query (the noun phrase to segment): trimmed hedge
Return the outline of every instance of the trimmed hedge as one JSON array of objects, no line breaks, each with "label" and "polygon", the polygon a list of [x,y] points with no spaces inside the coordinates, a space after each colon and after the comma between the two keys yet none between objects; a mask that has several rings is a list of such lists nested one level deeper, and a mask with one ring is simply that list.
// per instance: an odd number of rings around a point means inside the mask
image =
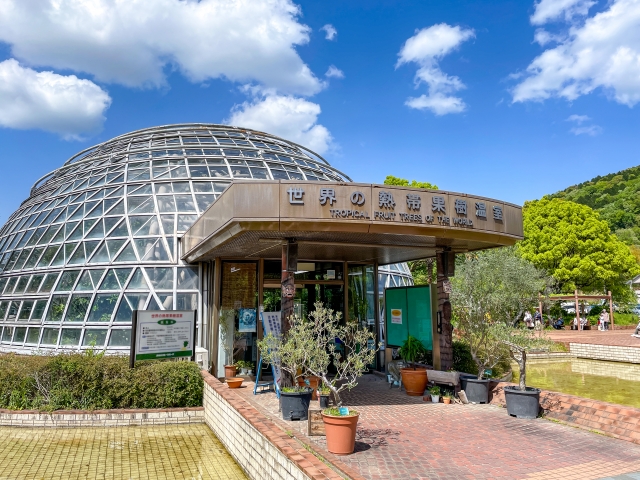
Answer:
[{"label": "trimmed hedge", "polygon": [[84,410],[134,408],[165,408],[202,406],[203,380],[198,365],[192,362],[180,361],[148,361],[136,363],[135,369],[129,369],[129,357],[111,356],[89,352],[84,354],[71,354],[22,356],[14,354],[0,354],[0,408],[19,410],[29,409],[50,411],[62,409],[80,409]]}]

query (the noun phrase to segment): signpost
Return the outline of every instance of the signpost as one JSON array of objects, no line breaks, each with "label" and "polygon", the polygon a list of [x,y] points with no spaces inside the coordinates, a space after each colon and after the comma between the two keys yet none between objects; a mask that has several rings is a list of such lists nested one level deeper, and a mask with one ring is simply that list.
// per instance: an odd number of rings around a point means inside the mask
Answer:
[{"label": "signpost", "polygon": [[132,316],[132,327],[130,361],[130,368],[134,367],[135,361],[191,357],[191,361],[195,361],[195,329],[197,314],[197,310],[183,311],[163,310],[165,311],[134,310]]}]

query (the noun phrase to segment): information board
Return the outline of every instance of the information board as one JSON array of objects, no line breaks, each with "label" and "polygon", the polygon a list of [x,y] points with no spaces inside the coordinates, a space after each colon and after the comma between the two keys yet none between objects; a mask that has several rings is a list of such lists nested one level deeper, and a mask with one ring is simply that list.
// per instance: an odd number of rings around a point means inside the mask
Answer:
[{"label": "information board", "polygon": [[197,311],[178,311],[166,310],[162,311],[142,310],[133,311],[132,325],[131,366],[133,361],[190,357],[195,361],[195,328],[197,315]]},{"label": "information board", "polygon": [[433,350],[433,342],[430,286],[410,286],[408,287],[394,287],[385,289],[385,298],[386,328],[387,334],[386,345],[392,347],[400,347],[410,335],[419,339],[427,350]]},{"label": "information board", "polygon": [[[270,334],[277,338],[281,336],[281,311],[276,312],[261,312],[261,314],[263,325],[264,337],[266,337]],[[279,364],[271,364],[274,380],[279,391],[282,376],[281,369]]]}]

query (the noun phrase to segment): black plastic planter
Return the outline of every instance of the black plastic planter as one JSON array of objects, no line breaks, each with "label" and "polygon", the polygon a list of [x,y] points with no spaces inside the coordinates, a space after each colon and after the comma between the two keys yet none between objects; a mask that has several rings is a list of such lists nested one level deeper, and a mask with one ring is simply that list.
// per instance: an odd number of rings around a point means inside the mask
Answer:
[{"label": "black plastic planter", "polygon": [[319,399],[320,407],[324,409],[329,407],[329,402],[330,396],[328,395],[319,395]]},{"label": "black plastic planter", "polygon": [[466,391],[467,387],[467,383],[466,383],[469,378],[473,379],[477,379],[477,375],[465,373],[460,373],[459,377],[461,385],[461,389]]},{"label": "black plastic planter", "polygon": [[464,390],[469,401],[475,403],[488,403],[489,389],[489,380],[485,379],[480,380],[476,378],[467,378],[466,383],[466,387]]},{"label": "black plastic planter", "polygon": [[307,388],[305,392],[295,393],[289,393],[281,392],[280,402],[283,420],[308,420],[308,411],[312,396],[312,389]]},{"label": "black plastic planter", "polygon": [[539,411],[539,403],[540,389],[527,386],[525,391],[520,390],[518,386],[506,386],[504,389],[506,405],[508,414],[517,418],[528,419],[532,419],[537,418]]}]

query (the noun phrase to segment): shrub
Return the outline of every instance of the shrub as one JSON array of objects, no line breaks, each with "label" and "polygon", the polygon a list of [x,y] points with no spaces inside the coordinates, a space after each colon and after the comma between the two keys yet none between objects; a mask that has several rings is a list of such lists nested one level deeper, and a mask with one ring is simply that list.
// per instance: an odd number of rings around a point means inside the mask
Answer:
[{"label": "shrub", "polygon": [[85,410],[127,408],[161,408],[202,406],[203,381],[197,364],[190,362],[147,361],[138,363],[134,369],[129,369],[129,358],[119,356],[106,356],[89,352],[84,354],[68,354],[37,356],[23,356],[12,354],[0,355],[0,408],[19,410],[30,409],[51,411],[61,409],[81,409]]}]

